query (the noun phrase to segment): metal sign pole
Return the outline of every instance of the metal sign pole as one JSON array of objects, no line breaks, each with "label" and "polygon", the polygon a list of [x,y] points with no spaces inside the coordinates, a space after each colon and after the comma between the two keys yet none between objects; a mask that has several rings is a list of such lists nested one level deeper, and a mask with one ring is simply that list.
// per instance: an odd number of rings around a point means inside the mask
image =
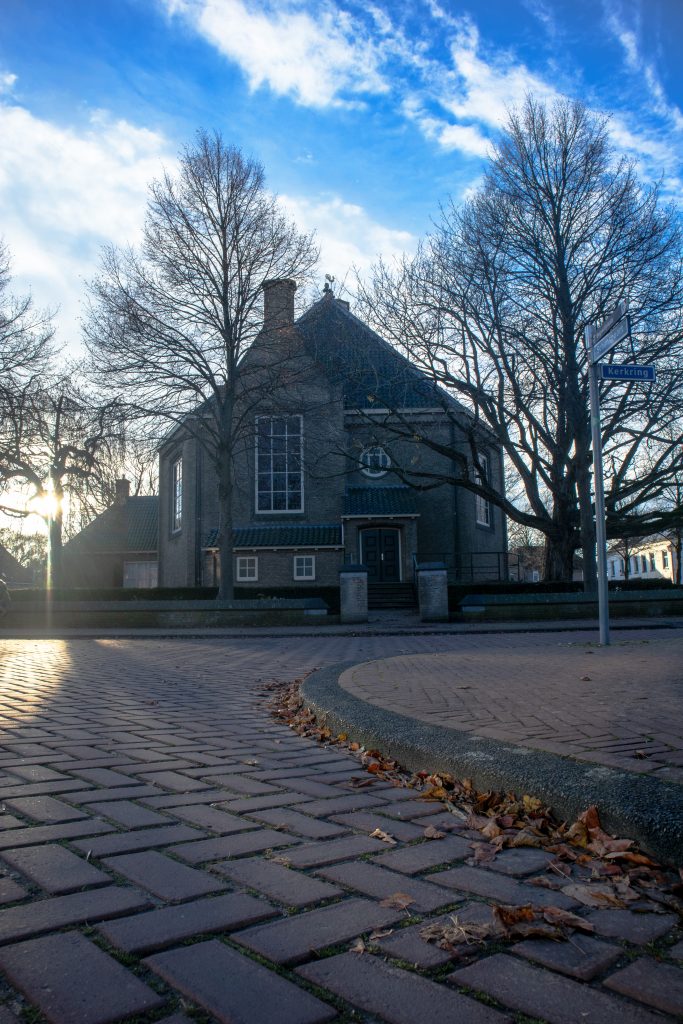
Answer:
[{"label": "metal sign pole", "polygon": [[601,645],[610,645],[609,630],[608,580],[607,573],[605,509],[601,434],[597,363],[592,356],[596,330],[593,325],[587,325],[585,333],[586,348],[589,356],[589,385],[594,474],[596,539],[597,547],[598,591],[600,641]]}]

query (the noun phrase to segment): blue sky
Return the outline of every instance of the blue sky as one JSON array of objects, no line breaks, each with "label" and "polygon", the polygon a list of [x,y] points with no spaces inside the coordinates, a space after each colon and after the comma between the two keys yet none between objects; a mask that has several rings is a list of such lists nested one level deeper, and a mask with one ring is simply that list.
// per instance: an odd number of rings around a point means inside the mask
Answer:
[{"label": "blue sky", "polygon": [[59,324],[62,341],[76,343],[83,282],[94,274],[103,242],[136,243],[143,219],[147,183],[165,166],[172,169],[179,150],[199,127],[214,129],[264,163],[269,184],[301,227],[316,230],[322,250],[321,271],[343,280],[354,266],[366,271],[377,257],[412,250],[449,193],[458,201],[477,184],[508,105],[520,102],[527,90],[550,100],[560,95],[580,98],[597,111],[610,113],[613,144],[636,161],[643,180],[662,179],[665,192],[679,202],[683,172],[683,69],[678,51],[683,33],[683,0],[393,0],[385,3],[338,0],[4,0],[0,6],[0,233],[13,251],[16,287],[31,287],[38,304],[61,305]]}]

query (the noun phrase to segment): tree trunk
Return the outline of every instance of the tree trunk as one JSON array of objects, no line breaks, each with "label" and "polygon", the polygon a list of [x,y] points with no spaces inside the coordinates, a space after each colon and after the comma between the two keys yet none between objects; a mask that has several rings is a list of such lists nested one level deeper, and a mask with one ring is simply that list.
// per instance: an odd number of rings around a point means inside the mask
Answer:
[{"label": "tree trunk", "polygon": [[234,601],[233,537],[233,494],[231,464],[228,459],[228,465],[222,468],[219,479],[219,505],[220,527],[218,539],[219,553],[219,583],[217,600],[224,601]]},{"label": "tree trunk", "polygon": [[47,585],[50,590],[60,587],[62,583],[62,514],[61,503],[54,515],[50,519],[48,525],[48,574]]},{"label": "tree trunk", "polygon": [[573,576],[573,562],[575,547],[569,533],[563,533],[553,537],[546,535],[544,570],[544,579],[553,582],[564,582],[571,581]]}]

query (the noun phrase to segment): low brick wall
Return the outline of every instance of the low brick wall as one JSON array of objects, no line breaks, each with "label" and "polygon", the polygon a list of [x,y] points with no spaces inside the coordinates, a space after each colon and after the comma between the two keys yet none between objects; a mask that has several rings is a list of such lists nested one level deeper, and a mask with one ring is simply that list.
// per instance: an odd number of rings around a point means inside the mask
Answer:
[{"label": "low brick wall", "polygon": [[300,599],[238,600],[232,602],[204,601],[131,601],[55,602],[51,604],[43,602],[15,604],[4,618],[0,620],[0,633],[8,633],[13,629],[88,628],[152,628],[159,627],[168,628],[249,626],[314,625],[318,622],[328,622],[328,606],[319,598]]},{"label": "low brick wall", "polygon": [[[458,607],[458,618],[468,621],[528,621],[593,618],[598,616],[597,596],[581,593],[540,594],[526,593],[522,594],[471,594],[461,600]],[[611,617],[644,617],[683,616],[683,590],[664,589],[659,591],[651,590],[615,592],[609,594],[609,609]]]}]

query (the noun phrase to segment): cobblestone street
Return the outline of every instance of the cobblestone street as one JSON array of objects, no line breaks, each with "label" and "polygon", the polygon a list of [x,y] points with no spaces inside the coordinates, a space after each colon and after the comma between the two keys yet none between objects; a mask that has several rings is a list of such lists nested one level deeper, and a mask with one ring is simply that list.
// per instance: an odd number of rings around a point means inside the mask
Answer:
[{"label": "cobblestone street", "polygon": [[[127,1020],[179,1024],[193,1020],[246,1024],[314,1024],[328,1020],[489,1024],[506,1021],[563,1024],[657,1024],[683,1014],[683,939],[670,908],[644,901],[636,910],[589,908],[561,889],[567,880],[547,869],[550,855],[532,847],[506,850],[488,864],[467,864],[478,836],[441,805],[366,774],[353,755],[301,738],[271,717],[264,705],[264,686],[294,679],[324,665],[407,654],[470,653],[477,642],[487,650],[533,644],[566,644],[569,638],[426,636],[179,639],[0,640],[0,799],[0,903],[0,1024],[46,1020],[58,1024],[107,1024]],[[592,935],[575,933],[565,943],[536,938],[468,947],[456,955],[424,940],[419,933],[427,923],[453,917],[461,923],[486,921],[494,904],[551,906],[579,914],[595,927]],[[370,835],[378,828],[395,838],[393,847]],[[432,840],[424,834],[429,824],[445,836]]]}]

